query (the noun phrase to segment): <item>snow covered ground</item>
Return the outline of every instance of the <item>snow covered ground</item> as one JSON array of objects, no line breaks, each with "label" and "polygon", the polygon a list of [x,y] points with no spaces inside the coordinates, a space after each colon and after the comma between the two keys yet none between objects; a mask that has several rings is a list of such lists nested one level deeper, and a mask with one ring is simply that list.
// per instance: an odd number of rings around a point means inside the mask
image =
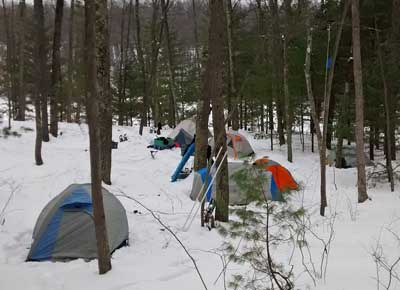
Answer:
[{"label": "snow covered ground", "polygon": [[[63,134],[42,145],[44,165],[39,167],[34,164],[34,131],[23,131],[21,127],[34,128],[34,122],[13,122],[13,129],[22,133],[21,137],[0,138],[0,212],[7,205],[0,221],[0,289],[52,290],[65,289],[151,290],[204,289],[190,260],[181,247],[147,211],[131,200],[118,196],[128,213],[130,246],[119,249],[112,256],[112,271],[100,277],[97,273],[97,261],[76,260],[67,263],[57,262],[25,262],[31,242],[32,231],[38,215],[47,202],[72,183],[86,183],[90,181],[87,125],[60,123],[60,130]],[[386,255],[388,264],[392,264],[400,254],[399,242],[388,229],[400,234],[399,191],[391,194],[388,184],[378,184],[368,189],[372,201],[357,205],[356,169],[335,170],[327,167],[329,214],[337,214],[334,226],[334,238],[330,250],[326,279],[318,279],[315,286],[301,268],[295,268],[296,289],[347,290],[368,290],[377,289],[377,270],[371,254],[377,246]],[[138,136],[138,127],[114,127],[114,140],[125,132],[130,140],[119,144],[119,148],[113,151],[112,186],[106,186],[113,193],[119,195],[121,191],[139,200],[158,214],[161,220],[174,230],[196,260],[207,285],[208,289],[224,289],[223,278],[214,283],[222,267],[220,257],[214,253],[221,246],[223,239],[216,230],[209,231],[200,227],[198,217],[188,232],[180,231],[193,204],[188,197],[193,177],[174,183],[170,183],[170,177],[181,157],[179,149],[161,151],[152,159],[146,147],[154,136],[148,133],[148,128],[143,136]],[[303,196],[306,208],[313,213],[313,222],[317,233],[322,236],[330,234],[324,218],[319,217],[319,166],[318,155],[310,153],[308,144],[303,154],[295,136],[294,164],[287,163],[285,147],[275,146],[274,151],[269,151],[269,140],[254,140],[249,134],[249,138],[258,156],[268,155],[289,169],[297,181],[303,185],[304,190],[294,202],[300,202]],[[317,269],[324,246],[315,239],[310,238],[310,244]],[[241,266],[230,263],[227,275],[243,270]],[[400,289],[400,282],[394,277],[390,289]],[[381,270],[380,281],[387,285],[388,278]],[[299,265],[299,259],[295,257],[294,264]],[[333,184],[335,174],[337,190]],[[283,258],[288,255],[276,253]]]}]

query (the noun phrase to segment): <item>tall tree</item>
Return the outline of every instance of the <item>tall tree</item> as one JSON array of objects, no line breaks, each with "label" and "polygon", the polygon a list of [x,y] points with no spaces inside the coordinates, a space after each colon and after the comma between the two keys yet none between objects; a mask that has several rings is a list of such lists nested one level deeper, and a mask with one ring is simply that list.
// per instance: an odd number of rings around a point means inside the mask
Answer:
[{"label": "tall tree", "polygon": [[[131,61],[131,39],[130,41],[131,33],[131,29],[133,5],[133,0],[129,0],[128,9],[128,18],[127,27],[126,40],[126,44],[124,60],[124,70],[122,88],[123,86],[123,97],[125,101],[126,99],[126,93],[128,78]],[[132,113],[127,111],[127,109],[124,109],[124,116],[126,120],[126,124],[128,124],[128,120],[130,115],[132,118]]]},{"label": "tall tree", "polygon": [[394,190],[394,181],[392,163],[392,152],[391,130],[392,126],[390,115],[391,111],[389,105],[389,99],[388,84],[387,82],[382,53],[379,28],[378,28],[376,16],[375,17],[375,27],[376,43],[378,59],[380,70],[381,80],[382,78],[383,91],[385,114],[385,126],[386,132],[385,130],[386,142],[386,163],[387,171],[392,193]]},{"label": "tall tree", "polygon": [[123,113],[124,108],[125,98],[125,92],[123,86],[124,75],[125,57],[125,47],[124,43],[125,39],[124,37],[125,25],[125,15],[126,5],[125,0],[123,0],[122,3],[122,7],[121,11],[122,13],[121,17],[120,36],[120,49],[119,66],[118,89],[118,125],[123,125],[124,118],[123,117],[124,111]]},{"label": "tall tree", "polygon": [[391,25],[392,27],[390,43],[390,49],[391,53],[390,57],[392,66],[391,73],[391,82],[390,86],[391,94],[391,98],[389,98],[390,108],[391,113],[390,116],[391,122],[393,125],[391,128],[391,137],[392,147],[391,151],[392,155],[392,160],[396,160],[396,145],[395,130],[396,112],[398,109],[399,104],[395,100],[394,96],[400,96],[400,71],[399,67],[400,59],[400,0],[393,0],[392,5],[392,16]]},{"label": "tall tree", "polygon": [[3,23],[5,31],[6,39],[6,53],[7,51],[6,60],[7,65],[6,82],[7,93],[8,105],[8,126],[11,130],[11,120],[13,116],[12,103],[12,80],[13,76],[12,69],[12,61],[13,63],[11,52],[12,48],[11,43],[11,34],[9,22],[9,17],[7,9],[5,2],[5,0],[2,0],[3,16],[4,23],[3,21]]},{"label": "tall tree", "polygon": [[[216,152],[221,151],[221,156],[223,156],[227,149],[226,145],[224,113],[223,80],[225,53],[226,26],[225,22],[224,5],[223,0],[210,0],[209,4],[210,14],[208,49],[208,57],[206,65],[204,90],[202,94],[207,93],[211,99],[214,135]],[[229,197],[228,174],[227,160],[225,157],[222,161],[220,172],[216,178],[217,195],[216,202],[216,220],[227,222],[229,219]],[[216,160],[216,165],[220,166],[221,160]]]},{"label": "tall tree", "polygon": [[161,7],[164,21],[165,33],[165,38],[168,57],[168,70],[169,78],[168,76],[169,84],[169,127],[175,127],[176,123],[177,116],[176,93],[175,71],[174,56],[174,50],[172,44],[169,25],[168,15],[168,11],[171,5],[169,0],[165,1],[166,0],[161,0]]},{"label": "tall tree", "polygon": [[225,0],[225,4],[227,33],[228,58],[228,73],[229,71],[228,80],[228,109],[229,113],[233,110],[232,121],[232,130],[239,130],[239,116],[237,108],[237,98],[236,91],[235,72],[234,54],[233,37],[233,26],[232,19],[233,9],[231,0]]},{"label": "tall tree", "polygon": [[110,254],[107,235],[106,222],[104,211],[103,199],[101,183],[101,165],[100,156],[101,152],[100,145],[101,140],[100,135],[99,117],[98,88],[99,88],[96,58],[98,51],[96,47],[96,41],[97,37],[103,38],[96,26],[99,25],[107,28],[106,22],[107,16],[106,17],[107,9],[101,9],[108,6],[106,0],[97,1],[93,0],[85,0],[85,32],[86,70],[86,84],[87,88],[86,97],[86,105],[89,127],[90,149],[91,181],[94,220],[97,245],[97,250],[99,273],[103,274],[109,271],[111,268]]},{"label": "tall tree", "polygon": [[45,46],[44,23],[44,15],[43,4],[42,0],[34,0],[34,9],[33,13],[34,17],[34,30],[35,34],[34,49],[34,66],[33,64],[34,71],[35,83],[34,87],[35,105],[36,134],[35,149],[35,157],[36,165],[42,165],[43,163],[41,153],[43,134],[42,129],[41,102],[43,99],[43,97],[46,93],[45,84],[46,86],[46,73],[45,75],[46,67],[46,55]]},{"label": "tall tree", "polygon": [[66,118],[67,122],[72,122],[71,111],[71,107],[74,96],[74,39],[74,32],[75,10],[75,0],[71,0],[70,3],[69,27],[68,30],[69,39],[68,44],[68,66],[67,70],[68,78],[68,87],[66,99]]},{"label": "tall tree", "polygon": [[26,35],[25,28],[26,30],[25,24],[26,18],[25,20],[26,6],[25,0],[20,0],[19,5],[18,31],[18,58],[19,62],[18,73],[18,108],[17,113],[16,120],[23,121],[25,120],[25,109],[26,105],[25,86],[24,79],[25,59],[25,55],[24,51],[25,45],[25,33]]},{"label": "tall tree", "polygon": [[361,203],[368,199],[366,184],[365,162],[364,151],[364,105],[363,84],[362,67],[361,52],[360,29],[359,0],[352,0],[352,29],[353,51],[353,67],[355,91],[355,106],[356,110],[355,133],[356,144],[357,166],[358,180],[357,178],[358,194],[358,201]]},{"label": "tall tree", "polygon": [[61,87],[62,85],[60,47],[61,49],[61,36],[63,17],[64,0],[56,0],[55,20],[53,40],[52,63],[51,85],[49,98],[50,100],[50,132],[54,137],[58,137],[58,104],[61,98]]},{"label": "tall tree", "polygon": [[43,2],[39,1],[37,4],[37,13],[35,17],[38,17],[40,19],[36,19],[36,28],[35,32],[37,33],[38,48],[40,49],[39,53],[40,71],[40,89],[38,95],[41,99],[40,106],[41,104],[41,113],[42,135],[42,141],[47,142],[49,141],[48,115],[48,95],[47,97],[48,89],[46,80],[48,75],[46,63],[47,61],[47,57],[46,36],[46,32],[44,14]]},{"label": "tall tree", "polygon": [[159,101],[157,95],[158,64],[159,58],[160,47],[161,45],[164,27],[164,21],[162,16],[160,22],[159,20],[160,0],[152,0],[152,14],[150,31],[151,37],[150,69],[149,84],[149,90],[150,102],[152,107],[152,111],[153,119],[155,126],[159,121],[160,114]]},{"label": "tall tree", "polygon": [[312,28],[308,19],[307,28],[307,43],[305,65],[305,77],[307,89],[307,94],[309,99],[310,105],[311,116],[314,121],[315,126],[314,126],[317,136],[318,145],[319,149],[320,165],[320,194],[321,198],[320,203],[320,215],[323,216],[325,215],[325,209],[327,205],[326,188],[326,164],[325,160],[326,156],[324,154],[322,142],[322,133],[319,124],[319,120],[316,108],[316,104],[312,86],[311,65],[311,57],[313,46],[313,41]]},{"label": "tall tree", "polygon": [[289,87],[289,77],[288,48],[288,44],[290,41],[289,32],[290,34],[290,26],[292,7],[291,9],[292,1],[290,0],[284,0],[285,20],[285,33],[282,37],[283,43],[283,82],[284,92],[285,106],[286,126],[287,148],[287,159],[289,162],[293,162],[292,141],[292,127],[293,111],[290,94]]},{"label": "tall tree", "polygon": [[112,152],[112,99],[110,79],[110,73],[111,67],[110,60],[109,37],[108,19],[107,0],[96,1],[96,60],[97,82],[99,89],[97,93],[99,108],[99,113],[101,117],[99,121],[101,146],[100,145],[101,166],[101,178],[105,184],[111,185]]},{"label": "tall tree", "polygon": [[[274,56],[270,58],[273,72],[272,89],[272,93],[275,99],[277,115],[277,129],[279,137],[279,144],[281,145],[285,144],[284,131],[284,103],[282,99],[282,72],[282,61],[283,57]],[[271,12],[271,32],[270,51],[275,53],[278,51],[284,51],[281,48],[281,33],[279,23],[279,5],[278,0],[269,0],[269,8]]]},{"label": "tall tree", "polygon": [[135,9],[136,31],[136,46],[140,68],[143,85],[143,103],[141,113],[141,119],[140,123],[139,134],[142,135],[143,133],[143,128],[147,123],[147,112],[149,101],[148,90],[148,86],[146,70],[144,57],[142,41],[142,36],[140,16],[140,7],[139,0],[135,0]]}]

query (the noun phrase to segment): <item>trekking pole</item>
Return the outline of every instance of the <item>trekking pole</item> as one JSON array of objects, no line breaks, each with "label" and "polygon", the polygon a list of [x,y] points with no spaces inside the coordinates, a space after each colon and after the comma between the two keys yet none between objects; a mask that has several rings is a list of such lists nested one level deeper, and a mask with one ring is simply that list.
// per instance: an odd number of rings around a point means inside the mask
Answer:
[{"label": "trekking pole", "polygon": [[210,189],[212,185],[215,178],[219,172],[222,167],[222,165],[224,160],[227,156],[227,152],[225,152],[225,153],[221,160],[220,164],[219,164],[215,173],[212,177],[210,182],[206,190],[205,192],[204,190],[203,196],[199,205],[198,205],[196,210],[194,214],[193,214],[189,224],[188,224],[187,228],[183,228],[184,232],[185,231],[189,230],[200,208],[201,204],[205,199],[207,195],[207,193]]},{"label": "trekking pole", "polygon": [[[187,223],[190,219],[190,215],[191,216],[194,209],[196,205],[196,201],[198,200],[201,195],[202,191],[203,191],[205,186],[206,186],[206,179],[202,186],[199,192],[196,197],[192,207],[184,224],[182,227],[183,230],[187,224]],[[217,158],[219,157],[221,152],[222,152],[222,146],[219,150],[218,155],[217,153]],[[205,174],[210,173],[208,172],[212,170],[210,170]],[[215,167],[213,164],[211,167]]]}]

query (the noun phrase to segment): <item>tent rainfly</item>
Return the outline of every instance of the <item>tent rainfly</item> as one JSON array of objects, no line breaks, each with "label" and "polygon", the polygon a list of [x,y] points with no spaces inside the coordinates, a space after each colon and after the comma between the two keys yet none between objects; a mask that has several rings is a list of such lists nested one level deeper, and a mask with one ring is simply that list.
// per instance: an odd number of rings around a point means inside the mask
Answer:
[{"label": "tent rainfly", "polygon": [[[72,184],[48,203],[40,214],[36,223],[33,233],[33,242],[26,261],[62,260],[77,259],[75,258],[92,259],[97,258],[97,250],[93,214],[93,207],[91,193],[91,184]],[[128,223],[125,210],[120,201],[110,192],[103,188],[102,191],[106,221],[106,225],[110,250],[112,252],[123,245],[127,245],[128,239]]]}]

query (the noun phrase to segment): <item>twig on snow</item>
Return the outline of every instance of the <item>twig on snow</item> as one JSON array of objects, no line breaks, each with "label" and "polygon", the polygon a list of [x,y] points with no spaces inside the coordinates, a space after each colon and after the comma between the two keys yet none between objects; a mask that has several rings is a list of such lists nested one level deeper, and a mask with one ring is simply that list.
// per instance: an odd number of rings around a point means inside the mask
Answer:
[{"label": "twig on snow", "polygon": [[202,276],[195,260],[191,254],[189,252],[186,247],[178,237],[170,228],[170,227],[163,223],[159,217],[150,209],[142,203],[133,197],[128,195],[124,192],[122,190],[118,189],[122,196],[135,202],[151,213],[151,214],[157,222],[165,228],[175,239],[181,246],[184,250],[187,255],[191,260],[202,283],[205,289],[208,290],[208,289]]}]

